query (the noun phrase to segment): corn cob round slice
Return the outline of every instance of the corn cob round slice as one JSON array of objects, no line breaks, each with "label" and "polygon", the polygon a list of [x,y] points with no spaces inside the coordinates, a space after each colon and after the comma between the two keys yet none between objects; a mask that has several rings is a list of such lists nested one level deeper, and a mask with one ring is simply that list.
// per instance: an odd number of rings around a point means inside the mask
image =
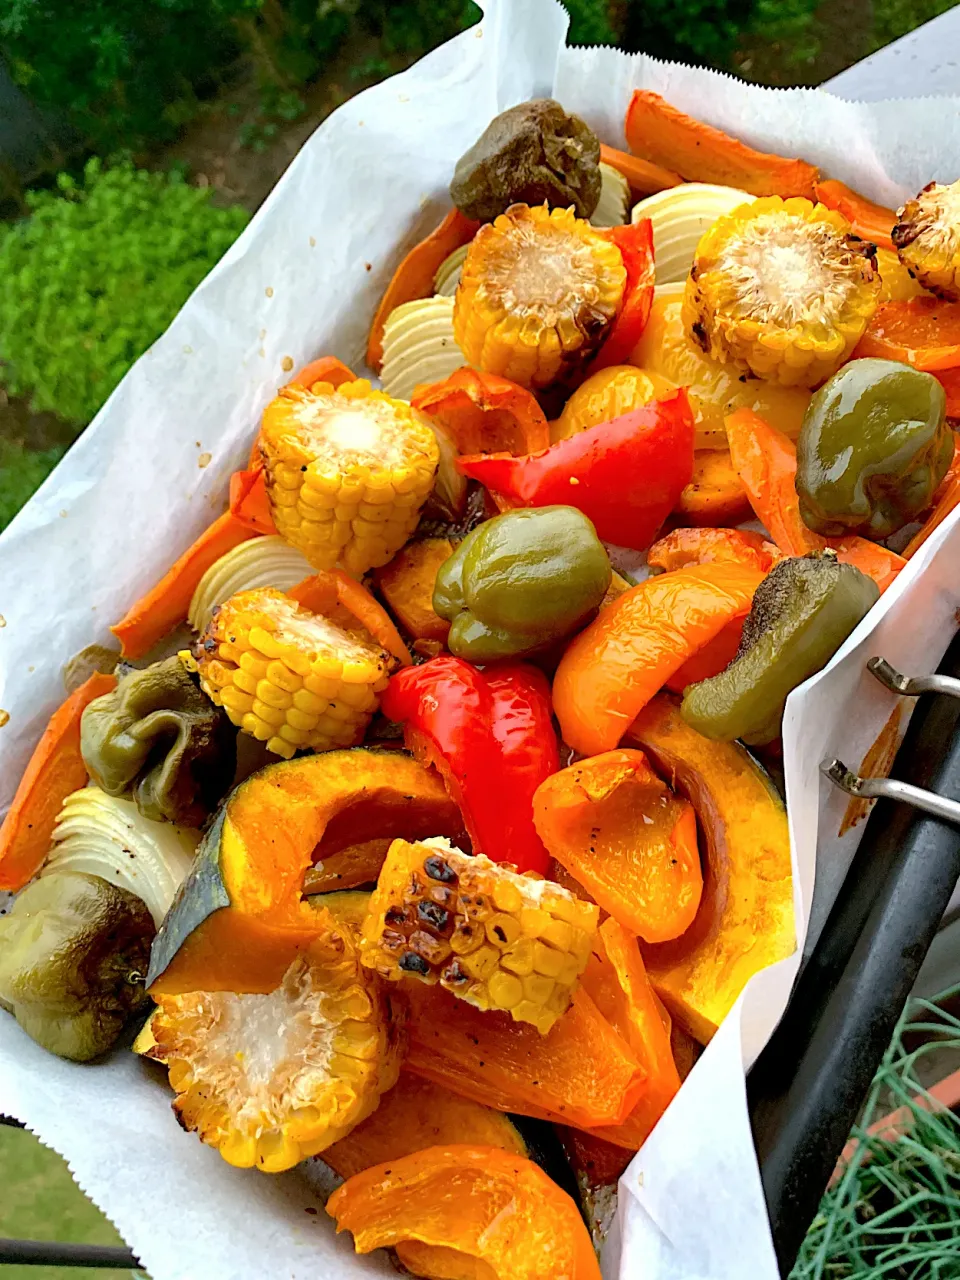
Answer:
[{"label": "corn cob round slice", "polygon": [[875,247],[850,234],[849,225],[838,213],[799,197],[785,200],[772,196],[759,199],[719,218],[701,238],[686,286],[683,317],[692,338],[712,357],[737,363],[759,377],[786,385],[815,386],[834,372],[855,347],[877,305],[880,286]]},{"label": "corn cob round slice", "polygon": [[259,588],[236,595],[214,611],[210,624],[196,643],[193,656],[203,690],[245,732],[266,743],[269,750],[289,760],[298,749],[324,750],[358,744],[387,682],[394,660],[362,631],[348,631],[331,620],[309,612],[276,588]]},{"label": "corn cob round slice", "polygon": [[573,990],[588,961],[598,922],[598,908],[553,882],[535,879],[480,855],[468,856],[440,837],[415,843],[399,839],[392,842],[363,924],[360,947],[363,964],[388,979],[417,978],[431,985],[438,983],[477,1008],[509,1011],[514,1021],[529,1022],[545,1035],[568,1007]]},{"label": "corn cob round slice", "polygon": [[945,299],[960,300],[960,180],[947,185],[930,182],[914,199],[909,201],[899,210],[897,220],[892,232],[892,239],[901,261],[925,288]]},{"label": "corn cob round slice", "polygon": [[382,1093],[393,1087],[399,1074],[398,1032],[387,995],[364,975],[352,937],[328,916],[326,928],[289,967],[279,988],[267,995],[219,992],[157,997],[158,1008],[134,1048],[166,1064],[175,1096],[174,1108],[183,1127],[217,1150],[229,1164],[278,1174],[337,1141],[374,1111]]},{"label": "corn cob round slice", "polygon": [[454,334],[468,364],[487,372],[500,374],[527,388],[541,388],[571,375],[591,357],[601,343],[621,303],[627,274],[618,248],[569,210],[515,205],[479,231],[468,249],[454,306]]},{"label": "corn cob round slice", "polygon": [[265,410],[260,440],[270,504],[278,533],[318,568],[332,568],[339,562],[356,576],[388,562],[410,537],[418,521],[420,509],[432,489],[439,453],[433,432],[407,404],[373,389],[367,380],[358,380],[334,386],[319,382],[310,389],[286,386]]}]

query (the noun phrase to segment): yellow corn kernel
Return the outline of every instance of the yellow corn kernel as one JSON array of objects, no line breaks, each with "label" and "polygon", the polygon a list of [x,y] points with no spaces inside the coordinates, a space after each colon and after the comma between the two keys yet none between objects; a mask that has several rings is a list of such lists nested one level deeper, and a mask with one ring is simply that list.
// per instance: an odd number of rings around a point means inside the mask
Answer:
[{"label": "yellow corn kernel", "polygon": [[799,197],[784,200],[772,195],[741,206],[715,222],[699,242],[684,295],[683,320],[691,336],[708,355],[752,371],[758,377],[786,385],[814,387],[835,372],[859,341],[878,303],[880,286],[875,247],[851,234],[848,222],[838,213]]},{"label": "yellow corn kernel", "polygon": [[914,199],[907,202],[899,211],[897,221],[892,232],[892,239],[901,262],[924,288],[947,300],[960,301],[960,179],[948,185],[931,182]]},{"label": "yellow corn kernel", "polygon": [[[269,750],[289,760],[297,749],[323,750],[359,742],[375,708],[393,662],[389,655],[355,631],[347,632],[330,619],[310,613],[279,590],[260,588],[233,596],[220,607],[196,645],[194,660],[203,689],[243,731],[267,743]],[[237,660],[226,660],[224,649],[239,653]]]},{"label": "yellow corn kernel", "polygon": [[627,274],[618,248],[570,210],[515,205],[480,230],[466,253],[454,306],[454,333],[468,364],[488,372],[500,374],[528,388],[541,388],[572,375],[594,354],[608,331],[622,300]]},{"label": "yellow corn kernel", "polygon": [[[432,489],[440,452],[432,429],[405,403],[375,390],[363,379],[333,387],[319,382],[310,389],[286,386],[266,409],[259,442],[266,469],[267,491],[278,533],[318,568],[333,568],[338,562],[357,576],[390,560],[415,529],[421,506]],[[384,496],[374,521],[363,509],[366,501]],[[397,505],[394,496],[402,491],[411,494],[412,502]]]},{"label": "yellow corn kernel", "polygon": [[[361,963],[389,980],[412,979],[439,984],[480,1009],[509,1009],[514,1020],[528,1022],[545,1032],[567,1008],[572,990],[588,960],[590,949],[582,950],[583,939],[596,937],[598,907],[578,899],[561,886],[519,874],[480,855],[469,857],[440,838],[413,843],[397,839],[391,844],[361,928]],[[524,918],[552,943],[523,934]],[[565,941],[579,949],[559,950]]]}]

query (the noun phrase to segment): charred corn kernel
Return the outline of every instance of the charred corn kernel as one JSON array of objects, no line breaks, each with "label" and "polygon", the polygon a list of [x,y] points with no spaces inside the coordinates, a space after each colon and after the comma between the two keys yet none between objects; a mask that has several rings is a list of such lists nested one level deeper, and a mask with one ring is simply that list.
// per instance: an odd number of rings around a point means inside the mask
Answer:
[{"label": "charred corn kernel", "polygon": [[630,197],[630,189],[626,178],[615,168],[601,161],[599,166],[601,179],[600,197],[589,221],[593,226],[605,228],[624,224],[627,220]]},{"label": "charred corn kernel", "polygon": [[759,377],[786,385],[815,386],[835,371],[856,345],[877,305],[880,286],[875,247],[850,234],[849,224],[838,213],[799,197],[786,200],[774,196],[758,199],[718,219],[700,240],[684,293],[683,318],[690,335],[709,356],[745,367]]},{"label": "charred corn kernel", "polygon": [[[598,924],[598,907],[577,898],[556,883],[520,874],[481,855],[468,856],[438,837],[413,844],[399,838],[392,842],[362,924],[360,946],[362,963],[387,979],[413,978],[440,985],[478,1008],[509,1010],[514,1020],[530,1022],[544,1035],[568,1007],[572,991],[588,960]],[[536,936],[525,936],[524,919]]]},{"label": "charred corn kernel", "polygon": [[[355,380],[334,389],[330,383],[317,383],[310,390],[286,386],[265,410],[259,445],[265,466],[267,490],[278,533],[318,568],[331,568],[339,562],[355,575],[386,563],[409,538],[417,524],[420,508],[432,489],[439,453],[434,432],[407,404],[374,390],[366,380]],[[383,508],[384,515],[374,523],[358,513],[362,505]],[[278,658],[278,653],[253,643],[266,658]],[[411,499],[398,504],[395,497],[403,490]]]},{"label": "charred corn kernel", "polygon": [[[198,641],[193,656],[203,689],[216,704],[223,706],[232,722],[250,735],[267,743],[269,750],[288,759],[300,748],[320,750],[359,742],[394,664],[389,655],[360,633],[346,631],[331,620],[308,612],[283,593],[271,588],[260,588],[234,596],[220,607]],[[239,660],[227,660],[223,652],[239,652]]]},{"label": "charred corn kernel", "polygon": [[202,1141],[217,1148],[227,1163],[277,1174],[335,1142],[375,1110],[381,1094],[395,1084],[399,1069],[398,1037],[388,1000],[366,980],[353,937],[330,917],[319,935],[291,965],[279,987],[270,994],[198,993],[158,997],[158,1008],[150,1022],[152,1037],[144,1053],[165,1063],[176,1095],[174,1107],[184,1127],[197,1132]]},{"label": "charred corn kernel", "polygon": [[454,335],[468,363],[484,371],[500,374],[528,388],[541,388],[575,373],[596,352],[620,306],[627,277],[618,248],[570,210],[517,204],[478,231],[466,254],[454,307]]},{"label": "charred corn kernel", "polygon": [[947,185],[930,182],[919,194],[900,209],[891,235],[901,261],[924,288],[946,299],[960,301],[960,180]]}]

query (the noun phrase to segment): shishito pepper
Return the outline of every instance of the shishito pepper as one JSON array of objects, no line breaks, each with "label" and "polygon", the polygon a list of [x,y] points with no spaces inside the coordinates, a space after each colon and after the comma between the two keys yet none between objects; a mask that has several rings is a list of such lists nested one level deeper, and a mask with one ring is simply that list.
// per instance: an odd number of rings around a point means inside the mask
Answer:
[{"label": "shishito pepper", "polygon": [[878,585],[852,565],[840,563],[833,552],[823,552],[779,562],[758,589],[744,628],[738,657],[725,671],[686,690],[682,706],[683,719],[704,737],[726,741],[739,738],[749,744],[763,745],[779,735],[785,700],[792,690],[825,665],[879,597]]},{"label": "shishito pepper", "polygon": [[461,457],[457,463],[459,470],[522,507],[539,507],[561,504],[574,505],[591,519],[601,540],[643,551],[650,545],[667,515],[673,510],[693,473],[694,422],[688,399],[682,390],[560,441],[542,452],[515,458],[506,454]]},{"label": "shishito pepper", "polygon": [[522,871],[546,872],[550,858],[534,828],[532,798],[540,783],[559,768],[559,752],[551,718],[550,692],[545,677],[535,668],[519,664],[503,664],[483,673],[456,657],[442,655],[426,663],[403,670],[392,679],[382,700],[383,713],[391,720],[404,723],[404,743],[421,763],[438,767],[449,792],[460,808],[475,853],[483,853],[496,862],[509,862]]},{"label": "shishito pepper", "polygon": [[447,645],[456,656],[482,663],[529,652],[572,632],[602,601],[610,583],[612,573],[608,556],[589,518],[572,506],[552,506],[541,508],[512,510],[481,524],[467,536],[437,573],[433,602],[435,613],[451,622]]},{"label": "shishito pepper", "polygon": [[929,507],[953,457],[954,437],[945,416],[946,395],[935,376],[896,361],[862,359],[849,362],[814,394],[807,409],[798,442],[796,483],[801,517],[808,527],[825,537],[856,533],[879,539],[889,537]]}]

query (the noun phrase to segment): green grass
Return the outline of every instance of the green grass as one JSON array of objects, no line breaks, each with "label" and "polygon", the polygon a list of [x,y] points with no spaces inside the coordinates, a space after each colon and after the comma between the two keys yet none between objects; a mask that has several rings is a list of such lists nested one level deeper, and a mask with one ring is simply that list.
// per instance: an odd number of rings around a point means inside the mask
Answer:
[{"label": "green grass", "polygon": [[0,531],[4,528],[32,495],[63,455],[64,448],[53,448],[42,451],[31,451],[18,442],[12,442],[0,438]]},{"label": "green grass", "polygon": [[[109,1222],[75,1184],[65,1162],[28,1132],[0,1126],[0,1236],[7,1238],[45,1240],[118,1246],[124,1243]],[[130,1280],[136,1273],[112,1269],[91,1271],[57,1267],[12,1265],[0,1268],[1,1280],[79,1280],[83,1276],[99,1277],[103,1280]]]}]

